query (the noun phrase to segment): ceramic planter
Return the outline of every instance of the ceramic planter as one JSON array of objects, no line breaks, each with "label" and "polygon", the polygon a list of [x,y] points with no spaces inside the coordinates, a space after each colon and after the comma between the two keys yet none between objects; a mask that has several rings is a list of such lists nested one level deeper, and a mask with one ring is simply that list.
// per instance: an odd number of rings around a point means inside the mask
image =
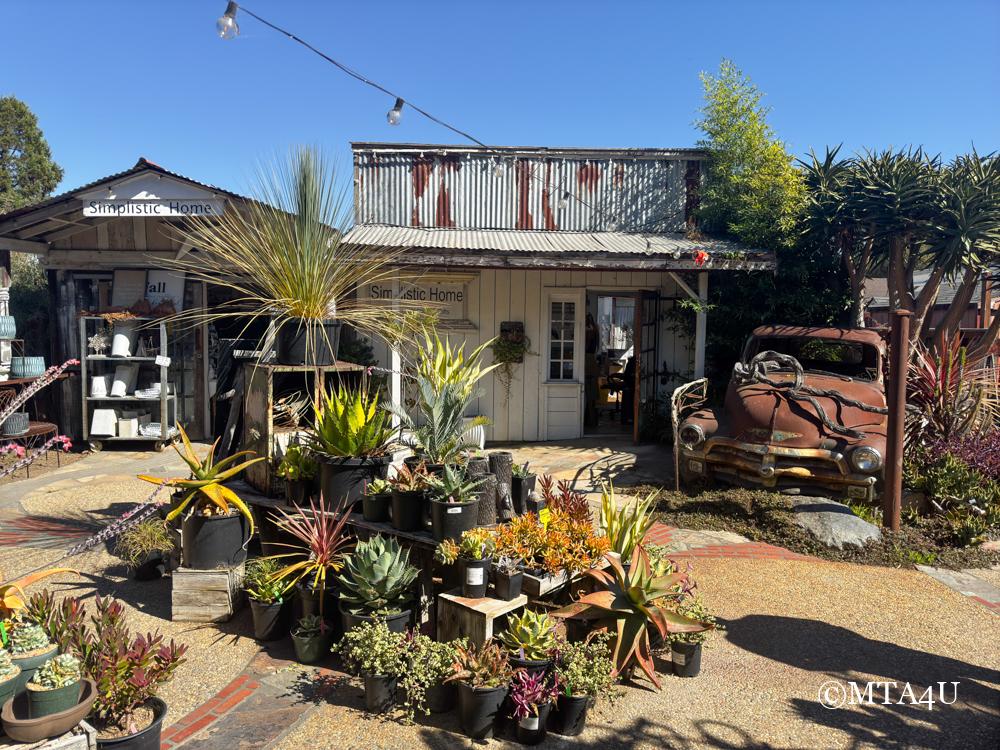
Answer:
[{"label": "ceramic planter", "polygon": [[560,693],[557,699],[555,710],[549,714],[548,729],[557,734],[568,736],[578,736],[583,730],[586,724],[586,719],[592,700],[589,696],[570,696]]},{"label": "ceramic planter", "polygon": [[82,686],[81,681],[76,682],[62,687],[50,689],[43,689],[35,688],[29,683],[26,689],[28,713],[29,718],[42,718],[50,715],[64,712],[76,706],[80,697]]},{"label": "ceramic planter", "polygon": [[481,560],[474,560],[459,558],[462,571],[462,585],[463,597],[470,598],[485,598],[489,581],[489,572],[492,562],[492,557]]},{"label": "ceramic planter", "polygon": [[255,639],[259,641],[272,641],[284,637],[288,631],[288,620],[287,615],[288,609],[285,602],[264,603],[250,598],[250,607],[252,615]]},{"label": "ceramic planter", "polygon": [[2,714],[3,728],[8,736],[14,741],[27,744],[34,743],[64,734],[75,726],[89,714],[97,695],[96,687],[92,680],[84,679],[82,683],[82,690],[75,705],[64,711],[39,718],[28,718],[28,696],[24,693],[3,703]]},{"label": "ceramic planter", "polygon": [[182,552],[185,567],[200,570],[211,570],[223,567],[228,568],[237,566],[246,561],[247,555],[246,544],[249,539],[249,526],[246,518],[240,512],[225,516],[203,516],[196,513],[184,517],[182,524]]},{"label": "ceramic planter", "polygon": [[303,664],[313,664],[319,662],[329,653],[333,638],[333,631],[328,628],[325,633],[309,637],[292,634],[292,639],[297,661]]},{"label": "ceramic planter", "polygon": [[[278,364],[295,365],[308,365],[325,366],[335,363],[340,339],[341,323],[335,320],[317,321],[307,321],[303,319],[293,319],[285,322],[276,332],[275,339],[276,356]],[[309,329],[312,329],[312,345],[315,351],[310,354],[308,347]]]},{"label": "ceramic planter", "polygon": [[435,540],[440,542],[446,539],[459,540],[464,532],[476,527],[478,513],[478,501],[463,503],[449,503],[431,498],[430,503],[432,527],[432,533]]},{"label": "ceramic planter", "polygon": [[16,679],[15,694],[21,694],[26,688],[27,683],[31,681],[39,667],[58,653],[58,646],[53,644],[43,650],[22,655],[12,655],[12,662],[22,670]]},{"label": "ceramic planter", "polygon": [[370,713],[385,713],[395,704],[397,691],[397,677],[388,675],[367,674],[363,675],[366,710]]},{"label": "ceramic planter", "polygon": [[9,315],[0,315],[0,339],[5,340],[11,340],[16,338],[16,322],[14,317]]},{"label": "ceramic planter", "polygon": [[514,670],[522,669],[532,675],[547,673],[553,667],[553,661],[550,659],[534,660],[530,659],[524,659],[511,655],[508,660],[511,666]]},{"label": "ceramic planter", "polygon": [[341,503],[351,505],[362,500],[365,487],[373,480],[377,478],[385,479],[392,459],[391,455],[359,458],[345,457],[331,457],[320,454],[317,458],[320,469],[320,485],[323,505],[327,509],[335,509]]},{"label": "ceramic planter", "polygon": [[696,677],[700,672],[702,648],[702,643],[678,642],[671,643],[671,658],[674,674],[680,677]]},{"label": "ceramic planter", "polygon": [[495,570],[494,575],[494,587],[497,598],[506,601],[511,601],[520,596],[522,589],[523,577],[523,573],[519,571],[510,575]]},{"label": "ceramic planter", "polygon": [[[341,603],[340,608],[343,628],[343,632],[346,633],[366,622],[371,622],[375,620],[374,616],[363,614],[354,614],[348,607]],[[385,621],[390,632],[404,633],[411,622],[412,609],[405,609],[396,614],[381,618]]]},{"label": "ceramic planter", "polygon": [[132,321],[122,321],[114,324],[112,342],[110,356],[117,357],[131,357],[136,334],[137,323]]},{"label": "ceramic planter", "polygon": [[384,493],[373,495],[364,495],[362,502],[362,511],[364,520],[377,523],[385,523],[390,521],[391,497],[391,493]]},{"label": "ceramic planter", "polygon": [[458,692],[460,721],[463,732],[470,738],[474,740],[480,740],[491,739],[508,689],[506,685],[493,688],[474,688],[465,683],[458,683]]},{"label": "ceramic planter", "polygon": [[28,431],[29,427],[29,416],[27,412],[13,412],[0,426],[0,434],[7,436],[15,436],[22,435]]},{"label": "ceramic planter", "polygon": [[11,377],[16,378],[29,378],[40,377],[46,370],[44,357],[36,356],[17,356],[11,358],[10,371]]},{"label": "ceramic planter", "polygon": [[423,490],[402,492],[394,489],[391,498],[391,522],[394,529],[401,531],[419,531],[423,529],[423,520],[425,497]]},{"label": "ceramic planter", "polygon": [[154,697],[148,700],[147,706],[154,711],[154,719],[151,725],[135,734],[113,739],[98,739],[97,744],[98,750],[158,750],[161,746],[161,736],[162,724],[167,712],[167,706],[161,699]]},{"label": "ceramic planter", "polygon": [[536,745],[540,743],[545,739],[547,722],[551,704],[538,705],[538,716],[530,716],[517,720],[516,729],[516,738],[519,743],[526,745]]},{"label": "ceramic planter", "polygon": [[527,511],[527,504],[530,493],[534,491],[536,483],[536,475],[533,474],[523,478],[512,475],[511,488],[512,500],[515,512],[520,515]]}]

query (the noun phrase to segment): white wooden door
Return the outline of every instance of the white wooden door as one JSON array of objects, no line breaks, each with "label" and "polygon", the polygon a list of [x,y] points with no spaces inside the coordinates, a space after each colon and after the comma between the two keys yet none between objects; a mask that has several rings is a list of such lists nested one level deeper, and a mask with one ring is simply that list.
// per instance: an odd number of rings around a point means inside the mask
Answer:
[{"label": "white wooden door", "polygon": [[545,423],[544,437],[548,440],[576,439],[583,435],[584,343],[585,289],[550,289],[544,295],[545,305],[544,312],[546,323],[544,348],[541,353],[542,406]]}]

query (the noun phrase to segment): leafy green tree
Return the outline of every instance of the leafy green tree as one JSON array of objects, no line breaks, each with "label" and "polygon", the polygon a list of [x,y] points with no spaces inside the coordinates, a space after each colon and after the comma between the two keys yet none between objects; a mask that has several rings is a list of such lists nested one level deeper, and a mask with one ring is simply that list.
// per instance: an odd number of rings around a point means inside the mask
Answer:
[{"label": "leafy green tree", "polygon": [[28,204],[42,200],[51,193],[62,179],[63,171],[52,159],[50,149],[38,124],[37,118],[24,102],[12,96],[0,97],[0,213],[4,213]]}]

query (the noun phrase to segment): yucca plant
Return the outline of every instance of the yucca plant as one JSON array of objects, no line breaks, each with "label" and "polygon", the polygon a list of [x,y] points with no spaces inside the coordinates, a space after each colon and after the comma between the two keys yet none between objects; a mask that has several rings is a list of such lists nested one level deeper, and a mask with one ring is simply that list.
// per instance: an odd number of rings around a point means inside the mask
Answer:
[{"label": "yucca plant", "polygon": [[379,405],[377,393],[363,382],[360,386],[348,386],[340,384],[327,390],[314,405],[314,425],[310,435],[310,447],[316,452],[331,457],[371,457],[384,455],[391,449],[396,431],[392,424],[390,413]]},{"label": "yucca plant", "polygon": [[419,453],[429,464],[452,464],[463,451],[478,447],[474,441],[464,435],[472,427],[489,425],[487,417],[476,416],[468,426],[464,422],[464,414],[471,397],[467,393],[464,386],[458,383],[448,383],[437,386],[425,376],[417,376],[419,394],[418,405],[419,419],[401,404],[391,404],[386,406],[399,420],[407,435],[402,441],[408,447]]},{"label": "yucca plant", "polygon": [[657,493],[652,492],[645,498],[634,502],[625,507],[619,508],[616,498],[613,485],[609,483],[602,486],[602,492],[599,525],[609,540],[611,550],[618,553],[623,561],[630,559],[634,551],[642,542],[654,522],[651,509]]},{"label": "yucca plant", "polygon": [[683,616],[665,606],[683,595],[687,582],[686,574],[680,573],[657,577],[652,575],[648,557],[641,545],[634,550],[629,571],[625,571],[620,561],[608,555],[609,569],[594,569],[586,573],[607,588],[584,596],[578,601],[551,613],[552,616],[592,621],[599,627],[613,632],[615,637],[613,655],[616,674],[628,673],[637,665],[658,689],[661,685],[656,675],[651,649],[650,630],[654,630],[665,640],[671,633],[695,633],[712,629],[712,625]]},{"label": "yucca plant", "polygon": [[178,422],[177,427],[183,443],[183,451],[174,443],[174,449],[191,470],[191,478],[162,478],[139,474],[139,479],[155,484],[172,487],[186,491],[178,504],[167,516],[168,523],[184,513],[194,501],[195,511],[205,515],[229,515],[233,507],[247,518],[252,536],[254,529],[253,515],[249,508],[234,491],[221,483],[234,477],[251,465],[268,459],[259,457],[237,463],[245,456],[254,456],[254,451],[240,451],[216,463],[214,457],[215,451],[221,438],[216,439],[203,459],[199,459],[183,427]]},{"label": "yucca plant", "polygon": [[412,598],[411,588],[419,571],[409,563],[409,549],[402,549],[396,540],[376,534],[368,540],[359,541],[353,553],[344,559],[344,569],[338,579],[341,585],[340,599],[355,614],[388,616],[398,614]]},{"label": "yucca plant", "polygon": [[526,609],[521,616],[510,618],[506,630],[499,634],[498,639],[508,649],[512,656],[531,661],[537,661],[549,659],[556,648],[555,623],[546,612],[541,613]]}]

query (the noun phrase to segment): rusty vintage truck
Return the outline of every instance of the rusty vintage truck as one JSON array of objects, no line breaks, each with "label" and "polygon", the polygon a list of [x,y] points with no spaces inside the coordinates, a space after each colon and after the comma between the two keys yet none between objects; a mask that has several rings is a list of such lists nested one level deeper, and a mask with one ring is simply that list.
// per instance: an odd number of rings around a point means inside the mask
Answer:
[{"label": "rusty vintage truck", "polygon": [[787,492],[872,501],[880,491],[883,475],[887,428],[885,377],[887,346],[881,334],[874,330],[776,326],[758,327],[745,345],[741,362],[736,363],[721,410],[701,408],[680,420],[678,432],[680,477],[687,482],[696,477]]}]

